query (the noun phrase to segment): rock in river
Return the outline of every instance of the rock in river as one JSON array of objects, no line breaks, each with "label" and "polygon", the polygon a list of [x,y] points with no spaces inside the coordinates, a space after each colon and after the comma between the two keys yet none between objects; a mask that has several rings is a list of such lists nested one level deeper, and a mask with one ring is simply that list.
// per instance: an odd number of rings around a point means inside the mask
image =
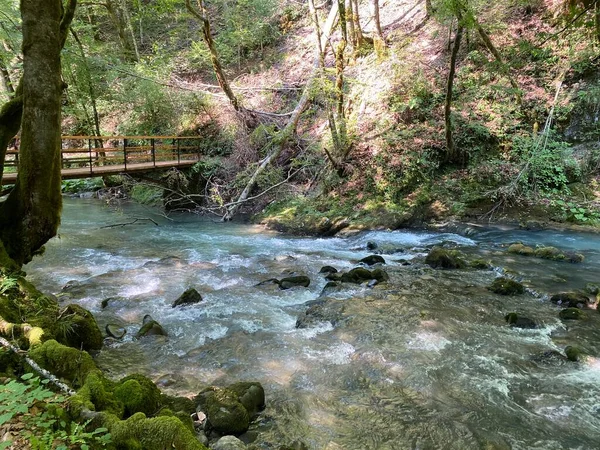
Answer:
[{"label": "rock in river", "polygon": [[192,305],[200,302],[203,300],[201,294],[197,292],[197,290],[193,288],[189,288],[177,299],[173,302],[172,307]]},{"label": "rock in river", "polygon": [[500,277],[496,278],[488,288],[492,292],[502,295],[511,295],[524,294],[525,290],[524,286],[520,283],[508,278]]}]

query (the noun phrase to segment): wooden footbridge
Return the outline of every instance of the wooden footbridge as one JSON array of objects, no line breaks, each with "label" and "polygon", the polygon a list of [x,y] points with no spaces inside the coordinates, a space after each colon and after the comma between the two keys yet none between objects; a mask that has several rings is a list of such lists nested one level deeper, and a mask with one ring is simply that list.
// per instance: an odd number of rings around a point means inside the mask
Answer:
[{"label": "wooden footbridge", "polygon": [[[159,169],[178,168],[190,167],[201,159],[201,137],[183,136],[63,136],[61,148],[61,174],[63,179],[72,179],[141,172],[146,172]],[[19,152],[18,147],[14,142],[7,151],[2,179],[3,185],[16,183],[19,161]]]}]

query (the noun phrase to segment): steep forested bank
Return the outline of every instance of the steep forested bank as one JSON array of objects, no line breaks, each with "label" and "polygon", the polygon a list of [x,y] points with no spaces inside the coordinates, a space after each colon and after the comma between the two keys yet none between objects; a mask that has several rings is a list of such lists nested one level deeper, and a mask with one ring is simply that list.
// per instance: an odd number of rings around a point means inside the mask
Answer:
[{"label": "steep forested bank", "polygon": [[[128,182],[138,198],[166,202],[167,207],[193,209],[223,216],[263,210],[265,222],[290,231],[332,232],[329,224],[392,228],[446,218],[497,220],[507,215],[513,219],[589,224],[598,223],[598,60],[596,2],[520,1],[359,2],[322,4],[262,0],[258,2],[182,2],[166,0],[154,3],[113,1],[80,5],[63,53],[63,79],[69,84],[64,94],[63,134],[201,134],[207,158],[188,173]],[[19,78],[19,23],[17,7],[6,11],[3,32],[6,95]],[[378,6],[380,27],[376,25],[374,5]],[[204,20],[209,24],[209,41]]]}]

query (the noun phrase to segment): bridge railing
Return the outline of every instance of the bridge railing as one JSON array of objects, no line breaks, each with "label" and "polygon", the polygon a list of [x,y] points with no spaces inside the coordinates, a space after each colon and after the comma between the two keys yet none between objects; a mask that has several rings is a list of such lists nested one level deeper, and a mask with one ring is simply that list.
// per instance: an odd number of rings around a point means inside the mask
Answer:
[{"label": "bridge railing", "polygon": [[[158,167],[178,164],[182,162],[199,160],[201,153],[201,136],[62,136],[61,155],[61,169],[89,169],[90,174],[94,174],[94,168],[109,166],[123,166],[124,170],[137,167]],[[7,152],[5,160],[5,172],[14,172],[18,170],[19,156],[18,147],[14,144]]]}]

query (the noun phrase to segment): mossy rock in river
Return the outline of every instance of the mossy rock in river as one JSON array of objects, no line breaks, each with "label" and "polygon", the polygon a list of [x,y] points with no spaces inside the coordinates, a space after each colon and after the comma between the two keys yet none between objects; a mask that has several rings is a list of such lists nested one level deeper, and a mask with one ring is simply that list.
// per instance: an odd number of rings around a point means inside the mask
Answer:
[{"label": "mossy rock in river", "polygon": [[88,351],[101,350],[103,343],[103,336],[93,315],[88,310],[78,305],[70,304],[61,312],[58,324],[64,321],[64,325],[56,327],[56,340],[61,343],[72,347]]},{"label": "mossy rock in river", "polygon": [[525,290],[524,286],[520,283],[508,278],[500,277],[496,278],[488,288],[492,292],[502,295],[515,295],[524,294]]},{"label": "mossy rock in river", "polygon": [[563,320],[583,320],[587,319],[587,315],[582,309],[570,307],[560,311],[559,318]]},{"label": "mossy rock in river", "polygon": [[137,332],[135,337],[138,339],[147,336],[167,336],[168,334],[161,325],[150,316],[146,315],[144,319],[142,327]]},{"label": "mossy rock in river", "polygon": [[77,392],[77,394],[69,399],[69,409],[74,417],[78,417],[83,410],[100,411],[104,411],[113,414],[119,418],[123,417],[124,409],[124,404],[116,399],[113,392],[117,383],[108,379],[98,370],[90,373],[86,379],[84,384]]},{"label": "mossy rock in river", "polygon": [[431,249],[425,260],[426,264],[433,268],[450,269],[461,269],[467,266],[462,257],[461,253],[455,250],[450,250],[435,246]]},{"label": "mossy rock in river", "polygon": [[189,288],[181,294],[181,296],[173,302],[172,307],[174,308],[180,306],[185,306],[199,303],[203,300],[201,294],[197,290],[193,288]]},{"label": "mossy rock in river", "polygon": [[258,382],[239,382],[227,387],[238,396],[238,400],[247,410],[251,417],[265,408],[265,393],[262,385]]},{"label": "mossy rock in river", "polygon": [[97,369],[93,360],[87,352],[78,350],[72,347],[61,344],[54,340],[49,340],[39,346],[32,348],[29,352],[30,357],[43,368],[47,370],[59,378],[63,378],[71,383],[75,387],[82,386],[89,373]]},{"label": "mossy rock in river", "polygon": [[371,271],[358,267],[360,268],[355,268],[346,273],[342,273],[340,280],[343,282],[358,284],[360,284],[363,282],[368,281],[374,278]]},{"label": "mossy rock in river", "polygon": [[154,414],[159,408],[161,397],[161,392],[151,380],[144,376],[139,374],[135,374],[122,378],[114,391],[115,398],[123,404],[125,408],[125,418],[139,412],[141,412],[149,416]]},{"label": "mossy rock in river", "polygon": [[567,358],[569,361],[578,362],[584,361],[587,357],[588,356],[584,351],[577,347],[573,346],[567,346],[565,349],[565,354]]},{"label": "mossy rock in river", "polygon": [[562,251],[555,247],[547,246],[549,247],[540,247],[535,250],[535,256],[539,258],[551,260],[556,261],[566,261],[574,263],[579,263],[584,261],[584,257],[582,254],[574,252]]},{"label": "mossy rock in river", "polygon": [[524,256],[534,256],[535,254],[535,249],[532,248],[521,243],[514,243],[509,246],[507,250],[507,253],[523,255]]},{"label": "mossy rock in river", "polygon": [[280,289],[285,290],[295,287],[308,287],[310,284],[310,278],[301,274],[300,276],[295,276],[283,278],[278,282]]},{"label": "mossy rock in river", "polygon": [[550,299],[551,302],[556,304],[559,306],[569,308],[585,308],[590,306],[594,304],[594,300],[589,298],[589,296],[583,293],[574,291],[576,292],[565,292],[553,295]]},{"label": "mossy rock in river", "polygon": [[208,450],[186,426],[175,416],[164,416],[148,418],[142,413],[137,413],[126,420],[122,421],[115,416],[108,414],[104,415],[103,425],[107,427],[111,434],[112,442],[119,450],[162,450],[166,449],[189,450]]},{"label": "mossy rock in river", "polygon": [[360,260],[359,263],[361,263],[369,266],[377,264],[386,264],[385,260],[382,256],[378,255],[370,255]]},{"label": "mossy rock in river", "polygon": [[226,388],[209,387],[201,392],[196,398],[198,405],[197,410],[206,414],[208,425],[216,431],[224,435],[230,434],[235,435],[239,435],[248,430],[250,422],[250,415],[248,411],[239,400],[239,396],[234,392]]},{"label": "mossy rock in river", "polygon": [[516,313],[513,312],[506,315],[505,318],[506,322],[513,328],[530,329],[534,329],[538,327],[537,323],[533,320],[525,317],[520,316]]}]

